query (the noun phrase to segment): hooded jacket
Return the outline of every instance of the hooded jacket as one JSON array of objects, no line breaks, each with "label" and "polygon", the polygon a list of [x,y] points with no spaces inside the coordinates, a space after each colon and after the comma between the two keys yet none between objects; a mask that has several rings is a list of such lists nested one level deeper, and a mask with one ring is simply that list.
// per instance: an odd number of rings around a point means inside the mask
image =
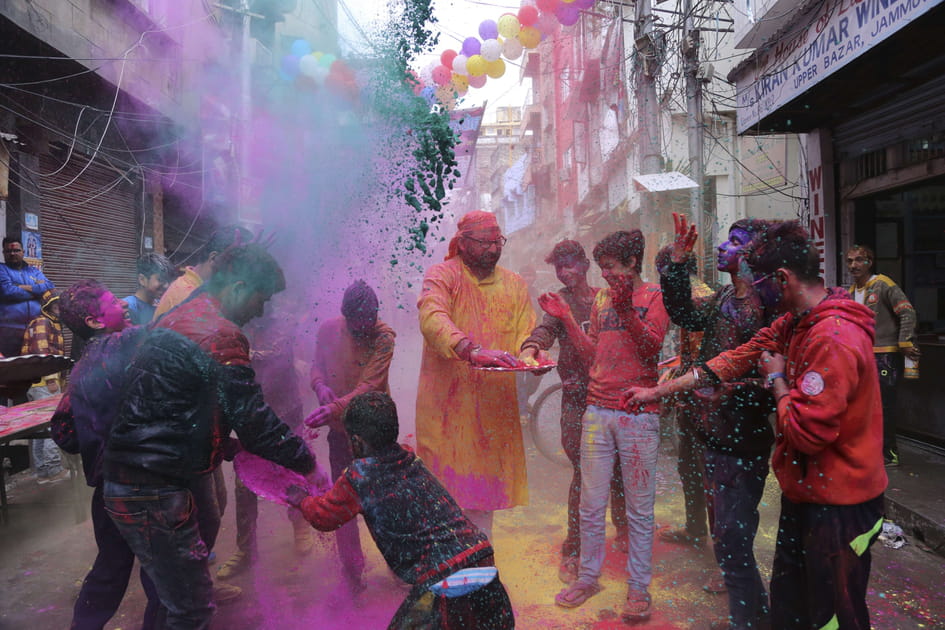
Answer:
[{"label": "hooded jacket", "polygon": [[874,317],[870,309],[855,302],[844,289],[834,288],[817,306],[799,315],[788,313],[757,333],[752,340],[707,362],[708,369],[722,381],[728,381],[752,369],[765,349],[787,357],[786,376],[790,391],[777,402],[776,440],[772,464],[784,495],[793,502],[835,505],[854,505],[876,498],[884,491],[888,482],[882,458],[882,411],[877,370],[873,355]]}]

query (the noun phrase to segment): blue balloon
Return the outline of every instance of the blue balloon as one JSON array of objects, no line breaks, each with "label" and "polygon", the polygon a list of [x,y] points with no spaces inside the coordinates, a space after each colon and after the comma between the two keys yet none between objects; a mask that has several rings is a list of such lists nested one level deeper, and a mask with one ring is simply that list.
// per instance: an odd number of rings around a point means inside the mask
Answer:
[{"label": "blue balloon", "polygon": [[421,95],[429,105],[433,105],[436,99],[435,90],[434,86],[425,86],[421,91]]},{"label": "blue balloon", "polygon": [[291,54],[300,58],[311,53],[312,51],[311,45],[305,39],[297,39],[292,44],[290,50]]}]

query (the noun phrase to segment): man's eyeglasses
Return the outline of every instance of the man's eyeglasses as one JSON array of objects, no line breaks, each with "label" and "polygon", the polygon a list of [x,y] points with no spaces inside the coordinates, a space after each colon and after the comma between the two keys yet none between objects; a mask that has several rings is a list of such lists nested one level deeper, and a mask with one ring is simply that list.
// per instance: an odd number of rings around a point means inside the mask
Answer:
[{"label": "man's eyeglasses", "polygon": [[494,240],[485,240],[473,238],[473,237],[464,235],[463,237],[469,240],[474,242],[480,246],[486,248],[494,246],[502,247],[506,244],[508,239],[504,236],[500,236],[500,237]]}]

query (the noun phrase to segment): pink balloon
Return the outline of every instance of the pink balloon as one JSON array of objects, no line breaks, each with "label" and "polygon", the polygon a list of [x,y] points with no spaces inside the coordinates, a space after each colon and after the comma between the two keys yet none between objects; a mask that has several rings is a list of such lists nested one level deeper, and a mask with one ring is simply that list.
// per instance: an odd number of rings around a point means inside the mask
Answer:
[{"label": "pink balloon", "polygon": [[548,13],[554,13],[554,12],[560,3],[560,0],[537,0],[536,4],[538,9],[543,12]]},{"label": "pink balloon", "polygon": [[487,79],[487,75],[483,74],[478,76],[469,76],[469,86],[475,88],[482,88],[486,83]]},{"label": "pink balloon", "polygon": [[577,22],[580,16],[580,10],[577,8],[569,4],[560,4],[556,10],[555,15],[559,22],[564,26],[572,26]]},{"label": "pink balloon", "polygon": [[544,36],[553,36],[559,30],[560,25],[554,13],[547,13],[541,12],[535,26],[542,34]]},{"label": "pink balloon", "polygon": [[525,5],[520,8],[518,12],[518,19],[522,27],[534,25],[538,18],[539,13],[536,7],[529,5]]},{"label": "pink balloon", "polygon": [[445,50],[441,55],[440,59],[443,66],[452,69],[452,65],[453,61],[457,55],[457,51],[453,50]]},{"label": "pink balloon", "polygon": [[434,83],[439,86],[446,85],[450,80],[452,76],[451,70],[445,66],[441,65],[437,65],[433,70],[432,74]]}]

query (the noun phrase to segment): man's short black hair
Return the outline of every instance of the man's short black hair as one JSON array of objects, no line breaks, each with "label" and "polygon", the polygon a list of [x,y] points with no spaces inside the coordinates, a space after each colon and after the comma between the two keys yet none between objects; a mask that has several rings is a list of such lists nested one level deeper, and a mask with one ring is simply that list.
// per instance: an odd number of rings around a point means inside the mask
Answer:
[{"label": "man's short black hair", "polygon": [[605,237],[595,245],[593,252],[594,260],[599,264],[602,257],[607,256],[615,258],[621,265],[628,266],[632,257],[636,259],[633,268],[639,274],[642,270],[642,261],[644,253],[645,241],[643,234],[638,228],[630,231],[617,231]]},{"label": "man's short black hair", "polygon": [[341,311],[343,316],[347,319],[354,317],[376,316],[379,309],[379,302],[376,294],[372,287],[363,280],[359,279],[354,282],[346,289],[343,297]]},{"label": "man's short black hair", "polygon": [[95,333],[95,329],[90,328],[85,321],[89,316],[98,317],[101,313],[100,297],[109,290],[105,285],[93,279],[85,279],[76,282],[60,294],[59,301],[60,319],[74,334],[83,339],[91,339]]},{"label": "man's short black hair", "polygon": [[286,286],[283,271],[275,259],[259,243],[240,246],[232,246],[224,250],[214,259],[212,274],[206,285],[207,291],[214,295],[233,282],[242,281],[251,291],[272,295],[284,290]]},{"label": "man's short black hair", "polygon": [[253,239],[252,233],[247,229],[239,225],[234,224],[220,228],[214,231],[205,245],[198,250],[193,256],[193,260],[198,264],[207,261],[213,252],[219,253],[234,245],[242,245],[249,244]]},{"label": "man's short black hair", "polygon": [[396,405],[390,396],[384,392],[372,391],[355,396],[349,403],[344,415],[343,421],[345,429],[349,436],[357,435],[374,450],[380,450],[390,446],[395,443],[399,432],[399,425]]},{"label": "man's short black hair", "polygon": [[7,236],[2,239],[2,246],[5,247],[10,244],[15,243],[22,245],[21,237],[11,236]]},{"label": "man's short black hair", "polygon": [[138,274],[145,276],[145,278],[149,278],[153,275],[157,274],[164,279],[171,279],[173,265],[165,256],[153,252],[149,252],[139,257],[136,262],[136,270]]},{"label": "man's short black hair", "polygon": [[546,263],[556,266],[571,260],[585,262],[589,262],[583,246],[577,241],[569,239],[565,239],[557,243],[553,248],[551,252],[545,259]]},{"label": "man's short black hair", "polygon": [[790,221],[769,221],[763,237],[755,240],[747,259],[749,265],[754,272],[762,274],[770,274],[781,268],[785,268],[796,274],[801,281],[812,282],[820,279],[820,255],[809,234],[796,219]]}]

